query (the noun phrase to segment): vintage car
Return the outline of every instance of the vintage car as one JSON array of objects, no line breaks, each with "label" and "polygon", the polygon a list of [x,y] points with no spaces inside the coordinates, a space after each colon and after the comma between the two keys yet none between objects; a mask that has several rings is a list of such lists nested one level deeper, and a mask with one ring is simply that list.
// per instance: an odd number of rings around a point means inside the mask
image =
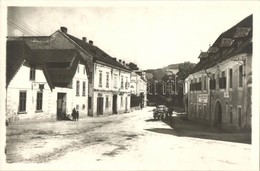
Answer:
[{"label": "vintage car", "polygon": [[162,119],[160,120],[166,119],[167,116],[168,118],[168,108],[164,105],[159,105],[156,107],[157,108],[153,110],[153,116],[154,120],[157,120]]}]

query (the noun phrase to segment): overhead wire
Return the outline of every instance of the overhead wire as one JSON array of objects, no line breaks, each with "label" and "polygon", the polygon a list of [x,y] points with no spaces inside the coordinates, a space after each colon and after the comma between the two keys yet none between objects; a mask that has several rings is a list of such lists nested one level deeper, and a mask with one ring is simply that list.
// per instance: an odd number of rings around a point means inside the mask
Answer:
[{"label": "overhead wire", "polygon": [[17,29],[21,30],[19,31],[24,31],[28,34],[31,35],[35,35],[40,36],[44,34],[42,34],[37,31],[36,31],[31,27],[25,23],[21,21],[20,21],[10,14],[8,14],[8,19],[9,23],[12,22],[12,24],[16,26],[17,27],[18,27]]},{"label": "overhead wire", "polygon": [[9,21],[8,20],[8,24],[17,29],[23,33],[30,36],[33,36],[33,34],[32,34],[26,30],[25,30],[17,25]]},{"label": "overhead wire", "polygon": [[40,33],[37,31],[36,31],[31,27],[25,23],[21,21],[18,21],[20,20],[16,18],[10,14],[8,15],[9,19],[11,19],[15,22],[29,31],[33,32],[34,34],[41,35],[41,33]]}]

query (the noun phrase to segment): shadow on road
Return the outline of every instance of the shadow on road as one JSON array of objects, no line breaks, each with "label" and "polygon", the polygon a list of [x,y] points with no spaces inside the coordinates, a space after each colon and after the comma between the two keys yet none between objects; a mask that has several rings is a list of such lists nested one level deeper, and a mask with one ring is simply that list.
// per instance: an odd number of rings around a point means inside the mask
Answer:
[{"label": "shadow on road", "polygon": [[153,122],[158,121],[153,119],[152,119],[148,119],[144,121],[149,122]]},{"label": "shadow on road", "polygon": [[[249,132],[233,132],[212,127],[204,125],[187,120],[183,120],[177,117],[174,117],[175,121],[175,123],[173,127],[167,128],[160,128],[144,129],[148,131],[164,134],[167,134],[182,137],[187,137],[198,138],[216,140],[242,143],[251,144],[251,133]],[[170,121],[168,120],[163,121],[163,122],[170,126]],[[157,121],[160,122],[162,121]]]}]

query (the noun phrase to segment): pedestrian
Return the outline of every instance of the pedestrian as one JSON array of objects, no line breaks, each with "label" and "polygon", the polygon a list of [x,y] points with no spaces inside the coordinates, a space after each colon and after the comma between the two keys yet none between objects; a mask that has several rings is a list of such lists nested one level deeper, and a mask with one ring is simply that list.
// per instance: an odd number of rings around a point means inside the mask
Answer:
[{"label": "pedestrian", "polygon": [[76,121],[76,117],[77,113],[75,108],[73,108],[72,115],[72,120],[75,121]]},{"label": "pedestrian", "polygon": [[79,118],[79,111],[76,111],[76,119],[78,122]]}]

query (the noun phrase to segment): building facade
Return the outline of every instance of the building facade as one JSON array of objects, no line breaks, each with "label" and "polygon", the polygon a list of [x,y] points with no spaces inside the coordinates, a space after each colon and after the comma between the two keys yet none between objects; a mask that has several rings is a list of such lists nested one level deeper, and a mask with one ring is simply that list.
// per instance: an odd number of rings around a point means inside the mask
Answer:
[{"label": "building facade", "polygon": [[[16,39],[11,39],[7,41],[7,81],[6,85],[7,97],[7,118],[15,119],[34,118],[54,118],[61,119],[71,112],[74,107],[79,111],[81,117],[87,114],[87,99],[88,77],[84,67],[86,67],[82,62],[81,57],[75,49],[64,50],[60,49],[38,49],[29,47],[27,43],[20,38]],[[79,81],[82,85],[82,89],[80,91],[78,86]],[[82,97],[78,92],[82,92]]]},{"label": "building facade", "polygon": [[94,63],[94,92],[93,97],[94,101],[93,110],[93,115],[99,115],[108,114],[106,115],[112,114],[125,113],[130,111],[130,90],[129,86],[130,80],[130,72],[127,70],[121,70],[112,66],[108,66],[103,64],[98,63]]},{"label": "building facade", "polygon": [[193,69],[190,75],[185,79],[185,94],[184,98],[186,111],[189,119],[218,127],[230,129],[244,129],[251,130],[251,119],[252,115],[251,108],[251,95],[252,73],[252,20],[253,16],[251,15],[240,22],[225,32],[221,34],[207,52],[201,52],[199,56],[200,61]]},{"label": "building facade", "polygon": [[130,88],[131,90],[131,101],[133,104],[131,103],[131,107],[135,107],[139,106],[142,107],[146,107],[147,105],[147,81],[145,76],[145,72],[141,71],[132,71],[131,74]]},{"label": "building facade", "polygon": [[69,43],[72,43],[78,51],[87,57],[84,58],[88,66],[89,77],[88,102],[88,116],[96,116],[114,114],[129,112],[130,106],[130,91],[129,87],[130,81],[130,76],[131,70],[125,65],[116,60],[116,58],[113,58],[98,47],[94,45],[92,40],[87,41],[86,37],[82,37],[82,39],[80,39],[71,35],[67,33],[67,28],[61,26],[61,29],[57,31],[53,34],[61,35],[59,37],[66,38]]}]

